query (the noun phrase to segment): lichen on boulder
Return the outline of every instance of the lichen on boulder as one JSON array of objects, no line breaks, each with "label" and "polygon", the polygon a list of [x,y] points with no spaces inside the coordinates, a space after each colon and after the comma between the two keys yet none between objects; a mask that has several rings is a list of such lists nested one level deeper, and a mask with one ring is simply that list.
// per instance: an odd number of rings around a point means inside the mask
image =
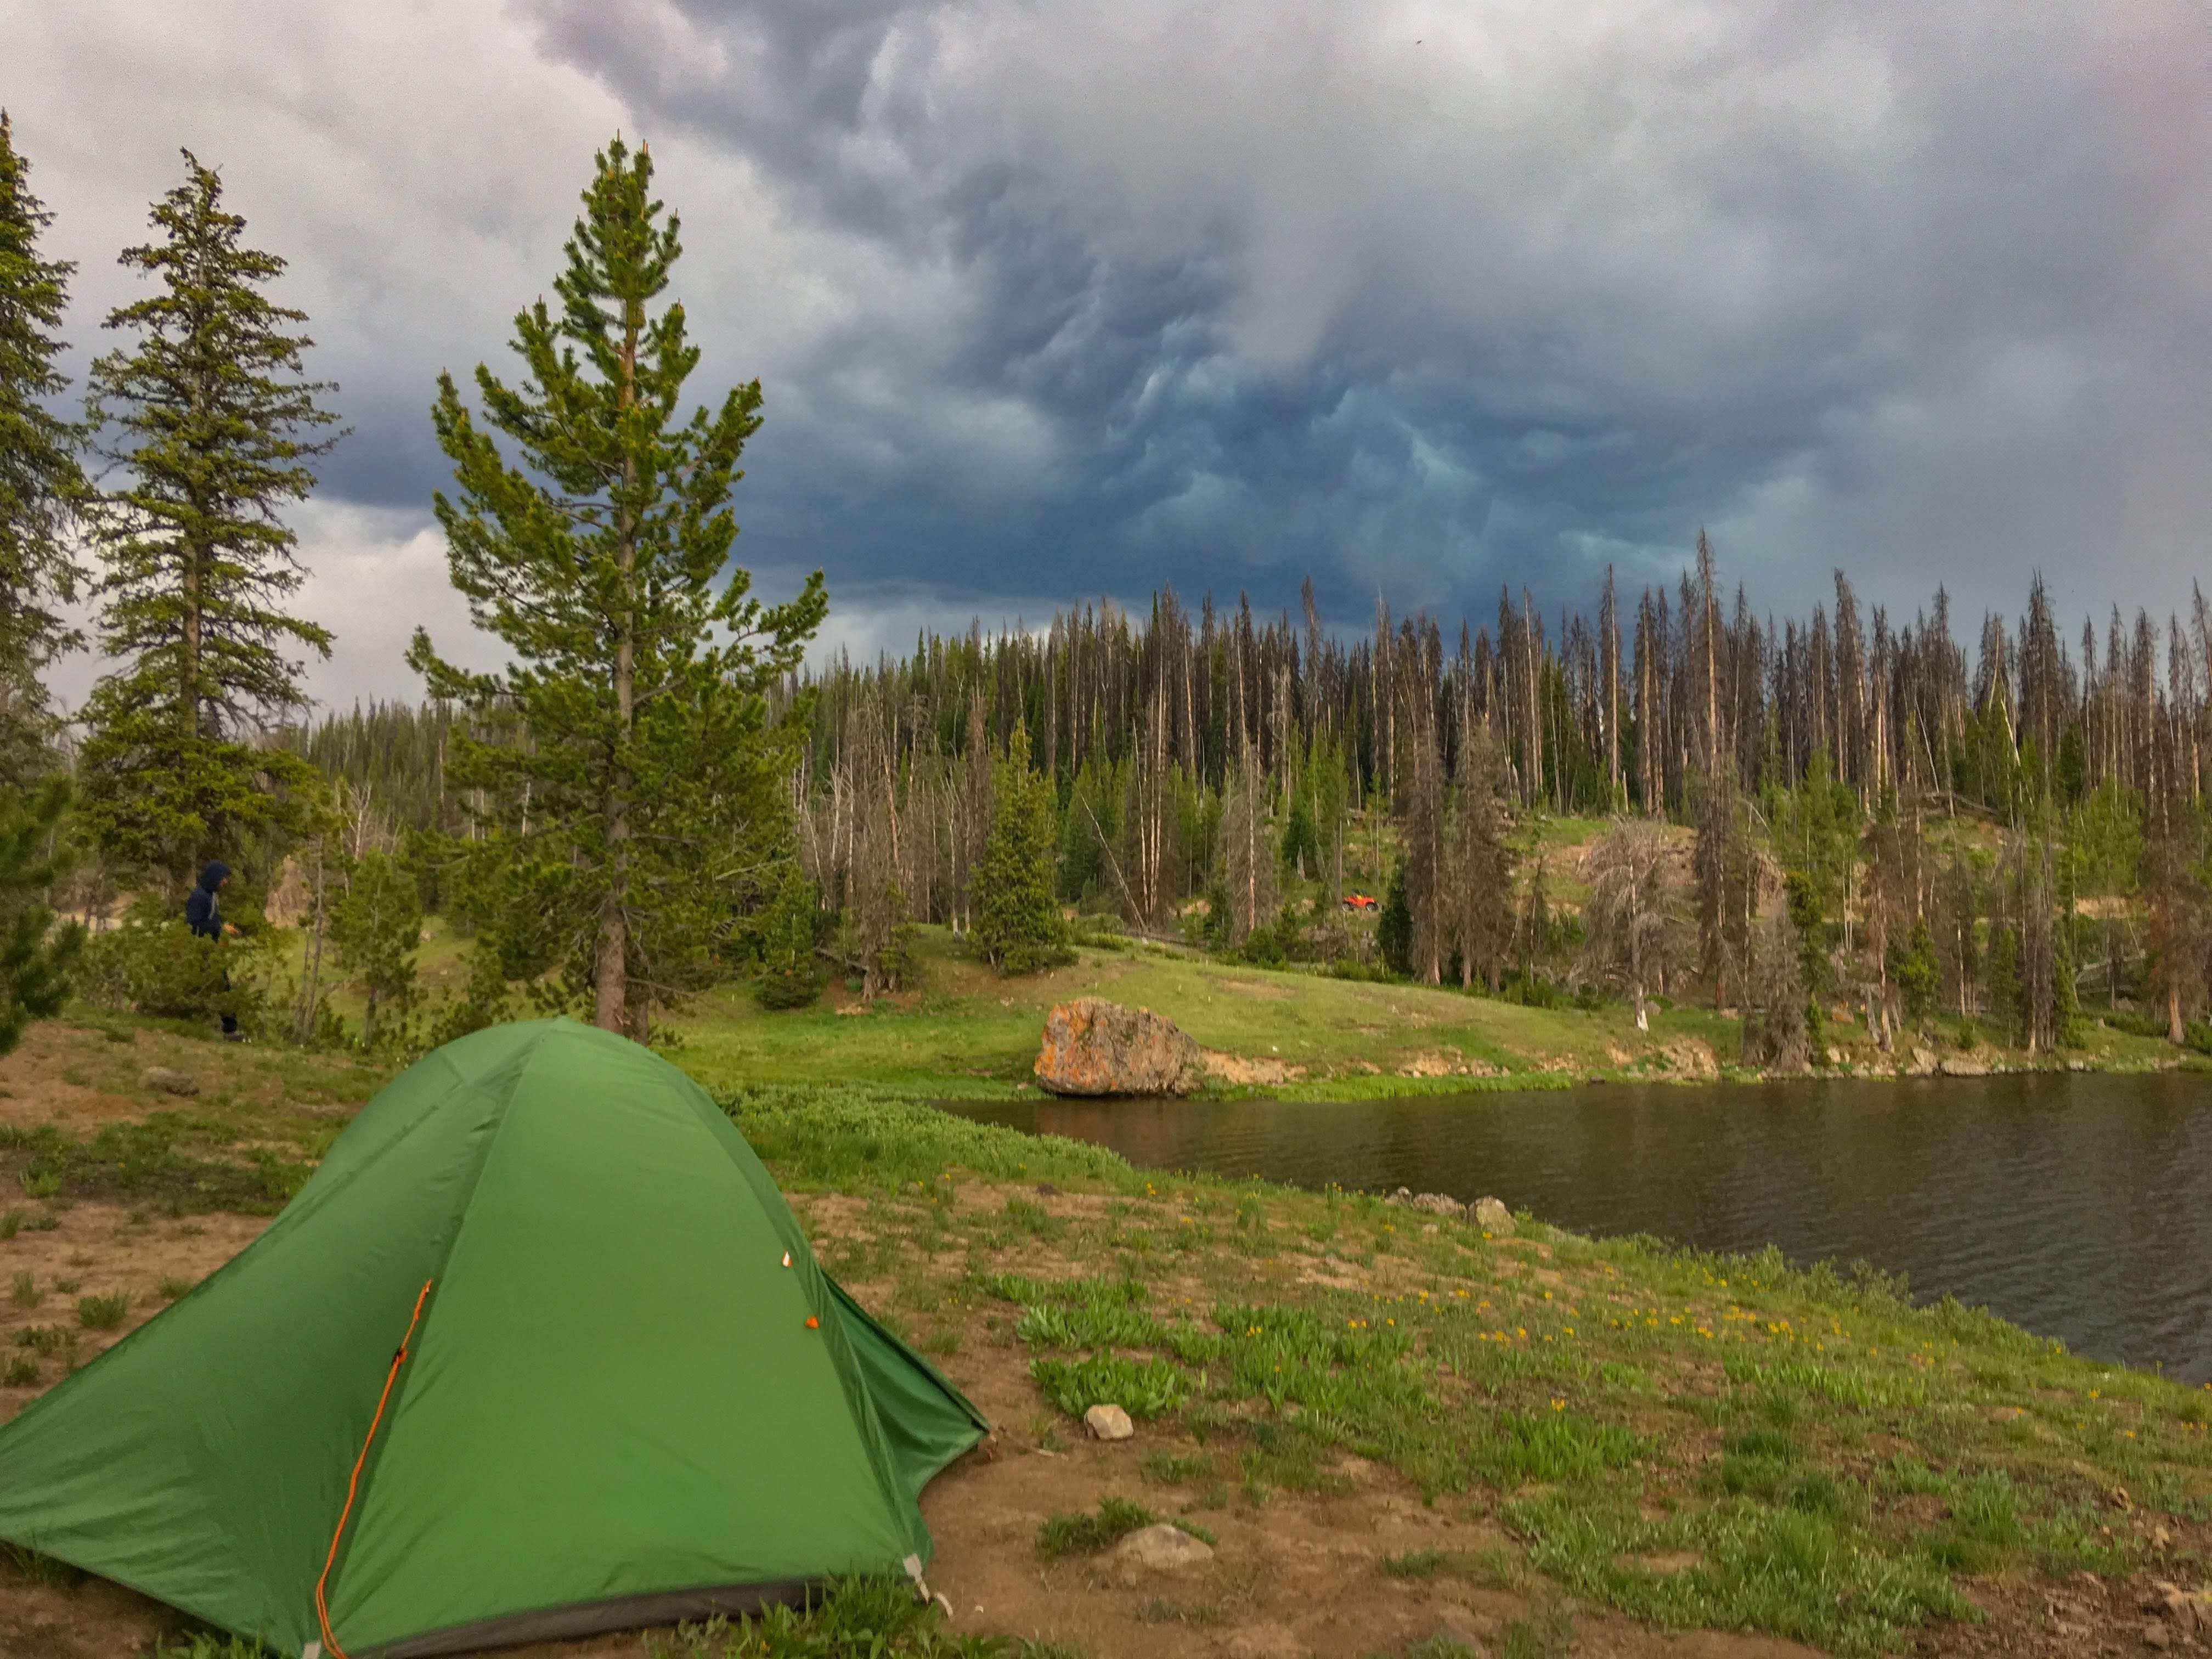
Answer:
[{"label": "lichen on boulder", "polygon": [[1032,1069],[1039,1085],[1050,1092],[1067,1096],[1182,1096],[1198,1088],[1203,1075],[1200,1050],[1196,1042],[1169,1019],[1143,1008],[1129,1008],[1098,998],[1082,998],[1053,1006],[1046,1018],[1041,1049]]}]

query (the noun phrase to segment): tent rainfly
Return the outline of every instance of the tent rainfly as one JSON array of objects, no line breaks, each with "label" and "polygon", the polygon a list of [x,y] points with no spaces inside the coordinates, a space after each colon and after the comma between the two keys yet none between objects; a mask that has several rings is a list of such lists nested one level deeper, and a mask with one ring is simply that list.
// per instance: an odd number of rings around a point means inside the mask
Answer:
[{"label": "tent rainfly", "polygon": [[497,1027],[450,1043],[410,1067],[362,1109],[301,1192],[246,1250],[186,1296],[0,1427],[0,1534],[304,1659],[402,1659],[747,1610],[846,1572],[921,1573],[932,1546],[917,1505],[922,1486],[982,1435],[984,1419],[946,1379],[866,1315],[817,1265],[784,1197],[731,1121],[680,1071],[637,1044],[562,1018]]}]

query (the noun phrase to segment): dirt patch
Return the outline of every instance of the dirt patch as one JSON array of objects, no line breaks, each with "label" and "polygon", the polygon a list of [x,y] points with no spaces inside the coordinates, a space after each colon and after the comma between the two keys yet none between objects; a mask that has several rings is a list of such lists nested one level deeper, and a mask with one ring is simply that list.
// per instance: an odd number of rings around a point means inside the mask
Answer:
[{"label": "dirt patch", "polygon": [[1273,1058],[1247,1057],[1215,1050],[1201,1050],[1201,1057],[1208,1074],[1222,1081],[1237,1085],[1278,1085],[1300,1079],[1306,1074],[1306,1067]]},{"label": "dirt patch", "polygon": [[137,1043],[135,1032],[119,1030],[124,1040],[88,1049],[84,1031],[44,1024],[32,1026],[16,1050],[0,1061],[0,1125],[27,1128],[52,1123],[91,1126],[142,1116],[150,1109],[179,1103],[150,1090],[133,1091],[137,1072],[154,1059],[149,1046]]},{"label": "dirt patch", "polygon": [[[116,1204],[86,1201],[58,1212],[52,1231],[22,1231],[0,1248],[0,1366],[25,1357],[39,1368],[35,1383],[0,1388],[0,1419],[12,1415],[36,1395],[143,1323],[172,1300],[237,1255],[268,1223],[262,1218],[216,1212],[180,1221],[164,1218],[132,1219],[138,1212]],[[104,1330],[86,1326],[78,1308],[81,1298],[119,1297],[128,1304],[118,1323]]]},{"label": "dirt patch", "polygon": [[1224,979],[1217,982],[1217,988],[1258,1000],[1272,1001],[1286,1001],[1291,1000],[1294,994],[1289,987],[1270,983]]},{"label": "dirt patch", "polygon": [[1464,1076],[1491,1078],[1504,1075],[1503,1069],[1479,1058],[1471,1060],[1455,1048],[1439,1048],[1419,1052],[1401,1064],[1398,1075],[1413,1078]]}]

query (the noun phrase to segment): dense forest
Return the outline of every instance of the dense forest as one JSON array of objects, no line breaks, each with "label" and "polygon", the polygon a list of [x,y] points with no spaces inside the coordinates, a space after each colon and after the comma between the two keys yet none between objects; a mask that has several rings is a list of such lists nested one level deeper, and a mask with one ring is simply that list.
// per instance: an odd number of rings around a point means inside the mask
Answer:
[{"label": "dense forest", "polygon": [[[1048,881],[1063,903],[1234,951],[1382,969],[1523,997],[1610,985],[1637,997],[1699,985],[1797,1054],[1817,1031],[1820,997],[1872,997],[1877,1022],[1941,1012],[1988,1018],[2030,1049],[2062,1044],[2083,994],[2112,1009],[2147,1003],[2176,1041],[2204,1010],[2207,945],[2205,783],[2212,756],[2212,615],[2200,595],[2188,617],[2084,623],[2074,650],[2039,578],[2017,622],[1984,617],[1971,652],[1959,642],[1945,593],[1905,623],[1861,604],[1845,574],[1808,617],[1761,617],[1741,586],[1727,594],[1703,538],[1676,586],[1620,596],[1608,574],[1594,610],[1553,615],[1504,593],[1493,623],[1376,614],[1371,637],[1325,627],[1307,587],[1303,616],[1264,618],[1160,592],[1142,615],[1101,600],[1030,631],[922,636],[905,659],[829,665],[786,679],[776,696],[811,724],[791,800],[799,851],[824,916],[846,919],[842,955],[874,980],[896,982],[883,957],[905,921],[969,925],[1000,788],[993,775],[1017,744],[1052,794]],[[406,823],[465,835],[468,815],[438,781],[450,717],[432,708],[379,707],[328,720],[295,735],[303,752]],[[1532,824],[1578,816],[1624,821],[1577,869],[1547,869]],[[1388,890],[1379,924],[1366,929],[1343,905],[1358,882]],[[1674,842],[1634,833],[1638,820],[1684,827]]]}]

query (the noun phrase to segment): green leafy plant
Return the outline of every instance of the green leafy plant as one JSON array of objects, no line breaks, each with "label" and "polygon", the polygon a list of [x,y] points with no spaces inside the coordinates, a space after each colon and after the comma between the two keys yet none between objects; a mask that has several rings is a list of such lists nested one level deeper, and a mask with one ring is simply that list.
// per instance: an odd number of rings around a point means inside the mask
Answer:
[{"label": "green leafy plant", "polygon": [[1171,1361],[1158,1358],[1140,1362],[1111,1354],[1097,1354],[1075,1361],[1040,1358],[1030,1363],[1030,1375],[1047,1400],[1069,1415],[1079,1417],[1094,1405],[1110,1403],[1121,1406],[1134,1420],[1145,1420],[1176,1409],[1189,1395],[1191,1376]]}]

